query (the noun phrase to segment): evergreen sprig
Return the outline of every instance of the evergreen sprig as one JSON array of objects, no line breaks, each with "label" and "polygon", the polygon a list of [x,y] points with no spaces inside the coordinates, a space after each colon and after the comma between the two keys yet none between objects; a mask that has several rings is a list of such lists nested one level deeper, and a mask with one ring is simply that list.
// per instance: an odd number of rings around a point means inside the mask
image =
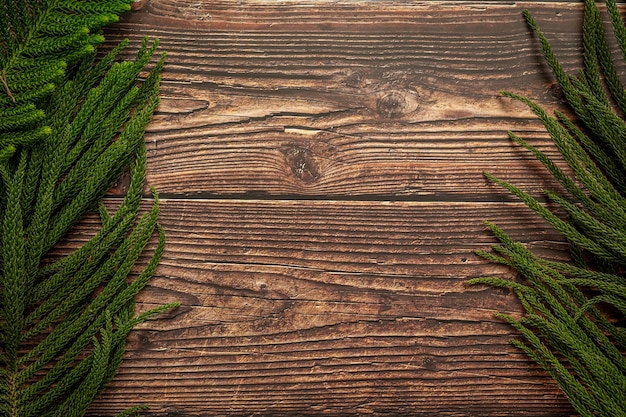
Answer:
[{"label": "evergreen sprig", "polygon": [[104,39],[100,31],[103,26],[118,19],[118,15],[129,10],[132,0],[91,0],[86,2],[71,0],[4,0],[0,4],[0,161],[12,155],[18,147],[42,140],[53,132],[50,127],[42,124],[44,117],[42,105],[77,62],[91,54]]},{"label": "evergreen sprig", "polygon": [[[157,222],[159,207],[156,191],[152,190],[153,204],[143,215],[141,209],[146,171],[145,128],[159,103],[158,92],[164,56],[151,69],[147,69],[159,43],[145,40],[133,61],[115,62],[127,40],[96,63],[94,45],[102,41],[98,29],[128,7],[128,1],[16,0],[0,4],[0,64],[5,92],[0,88],[0,417],[82,416],[98,393],[111,381],[122,360],[127,334],[139,323],[177,304],[170,304],[136,315],[134,298],[153,275],[164,249],[164,232]],[[84,215],[97,212],[102,226],[85,244],[61,258],[51,252]],[[112,214],[105,206],[102,198],[116,180],[129,168],[131,178],[128,192]],[[135,267],[154,235],[158,235],[156,247],[142,271]],[[142,407],[123,411],[122,416],[135,415]]]},{"label": "evergreen sprig", "polygon": [[[573,262],[560,262],[543,259],[535,255],[522,244],[515,241],[494,224],[486,223],[501,243],[493,247],[494,252],[478,252],[486,259],[509,266],[519,271],[525,281],[519,282],[498,278],[476,278],[469,282],[511,288],[520,300],[525,312],[521,320],[505,314],[497,314],[521,333],[523,340],[513,340],[513,344],[525,352],[553,376],[575,409],[583,416],[626,417],[626,331],[622,326],[626,317],[626,282],[623,275],[626,265],[626,130],[626,92],[615,68],[599,10],[593,0],[586,0],[582,33],[583,55],[583,69],[575,76],[568,75],[557,59],[548,41],[528,11],[524,12],[525,20],[538,37],[544,57],[576,118],[571,120],[558,110],[553,118],[531,100],[510,92],[504,94],[529,106],[542,122],[570,169],[573,177],[560,168],[543,153],[510,131],[509,136],[515,142],[532,152],[562,186],[564,192],[546,190],[546,195],[566,216],[565,220],[531,196],[515,186],[486,173],[488,179],[510,191],[565,236],[569,244]],[[606,6],[623,59],[626,59],[626,29],[614,0],[607,0]]]}]

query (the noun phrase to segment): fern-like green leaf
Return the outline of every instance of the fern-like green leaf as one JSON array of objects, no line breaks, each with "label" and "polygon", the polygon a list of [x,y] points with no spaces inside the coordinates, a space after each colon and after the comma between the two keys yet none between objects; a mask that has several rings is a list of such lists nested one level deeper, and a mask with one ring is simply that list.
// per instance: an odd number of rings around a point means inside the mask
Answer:
[{"label": "fern-like green leaf", "polygon": [[[586,0],[582,36],[584,69],[575,77],[567,75],[537,24],[528,12],[523,13],[527,21],[539,38],[543,54],[577,119],[572,121],[559,111],[554,119],[533,101],[512,93],[504,94],[526,104],[538,115],[573,174],[573,178],[541,152],[511,132],[510,138],[533,153],[565,190],[563,194],[548,190],[546,194],[567,216],[566,220],[517,187],[486,173],[487,178],[509,190],[548,222],[570,242],[573,263],[553,261],[539,258],[496,226],[487,224],[501,243],[493,248],[498,255],[483,251],[478,254],[493,262],[498,262],[518,270],[524,279],[523,283],[487,277],[474,279],[470,283],[512,288],[520,300],[526,314],[520,321],[504,315],[498,315],[520,332],[524,339],[512,342],[550,373],[580,415],[610,417],[626,415],[626,332],[616,324],[626,317],[626,283],[623,276],[615,271],[623,271],[626,266],[626,193],[626,123],[622,117],[626,104],[626,94],[611,57],[599,10],[592,0]],[[626,31],[615,2],[609,0],[607,8],[619,46],[626,58]],[[608,304],[617,317],[607,317],[607,309],[600,309],[597,304]]]},{"label": "fern-like green leaf", "polygon": [[118,15],[129,10],[132,0],[94,0],[87,2],[71,0],[13,0],[0,2],[0,157],[10,155],[21,146],[41,141],[51,130],[42,130],[40,126],[44,119],[42,111],[45,101],[58,85],[63,82],[68,72],[72,72],[75,64],[91,54],[104,39],[100,33],[102,26],[117,20]]},{"label": "fern-like green leaf", "polygon": [[[164,250],[164,232],[157,222],[159,211],[158,196],[153,189],[153,206],[141,215],[146,166],[144,131],[158,104],[158,93],[163,57],[149,70],[142,83],[138,82],[154,56],[158,43],[145,40],[133,62],[114,62],[127,40],[96,63],[93,45],[100,40],[97,29],[127,8],[127,1],[94,0],[90,2],[25,0],[0,7],[0,45],[9,48],[0,58],[5,93],[0,100],[0,417],[82,416],[96,396],[114,376],[122,360],[127,334],[139,323],[173,306],[167,305],[136,315],[134,298],[153,275]],[[60,258],[51,257],[51,251],[82,217],[90,213],[99,215],[101,227],[83,246]],[[103,204],[103,196],[124,171],[130,169],[129,192],[111,214]],[[138,272],[135,266],[154,238],[157,245],[143,270]],[[25,66],[33,67],[32,78],[14,71]],[[137,407],[120,414],[124,416],[136,415],[144,407]],[[62,73],[69,64],[72,72]]]}]

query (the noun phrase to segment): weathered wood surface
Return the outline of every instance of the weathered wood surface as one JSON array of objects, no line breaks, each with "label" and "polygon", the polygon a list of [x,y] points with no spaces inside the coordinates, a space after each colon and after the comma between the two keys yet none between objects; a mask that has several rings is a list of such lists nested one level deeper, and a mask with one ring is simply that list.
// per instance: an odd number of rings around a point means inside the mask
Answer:
[{"label": "weathered wood surface", "polygon": [[[169,56],[163,76],[162,103],[146,137],[149,154],[149,181],[163,197],[161,222],[169,239],[165,256],[150,287],[140,295],[141,309],[172,300],[183,302],[179,310],[143,325],[130,336],[127,358],[113,384],[94,404],[91,415],[111,415],[139,402],[152,405],[147,415],[192,416],[344,416],[351,415],[480,416],[566,416],[575,414],[550,378],[507,343],[516,333],[493,316],[498,310],[518,314],[521,308],[506,291],[465,285],[467,278],[488,275],[514,277],[512,272],[479,259],[473,252],[496,243],[481,221],[490,219],[546,256],[563,257],[562,239],[514,199],[482,178],[485,169],[537,195],[552,184],[532,157],[509,141],[505,130],[512,129],[551,156],[557,156],[540,124],[524,106],[498,96],[499,89],[518,91],[554,109],[560,102],[541,60],[538,46],[520,16],[524,7],[530,8],[568,70],[579,65],[581,4],[492,2],[236,1],[155,0],[107,30],[108,48],[127,36],[136,48],[143,36],[158,37]],[[84,238],[97,226],[89,219],[67,245]]]}]

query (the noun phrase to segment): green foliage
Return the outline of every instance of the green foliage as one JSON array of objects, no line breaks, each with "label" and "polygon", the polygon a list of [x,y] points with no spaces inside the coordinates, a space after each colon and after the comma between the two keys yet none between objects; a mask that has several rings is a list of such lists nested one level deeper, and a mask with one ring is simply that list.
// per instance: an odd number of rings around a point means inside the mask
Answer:
[{"label": "green foliage", "polygon": [[[553,118],[531,100],[512,93],[503,93],[528,105],[542,121],[558,149],[570,167],[574,177],[569,176],[540,151],[509,131],[511,139],[534,154],[561,185],[566,192],[546,191],[546,195],[567,216],[565,221],[522,190],[487,173],[487,178],[509,190],[563,234],[570,244],[572,262],[556,262],[540,258],[532,253],[522,244],[514,241],[495,225],[487,224],[500,242],[492,252],[478,252],[485,258],[511,267],[519,271],[524,279],[522,283],[496,278],[478,278],[470,281],[475,284],[485,284],[510,288],[516,293],[526,312],[520,320],[504,314],[498,315],[521,333],[525,339],[512,342],[551,374],[581,416],[626,416],[626,332],[622,326],[626,317],[626,283],[623,275],[626,265],[626,125],[624,118],[626,111],[626,94],[613,62],[599,11],[593,0],[586,0],[583,28],[584,67],[577,76],[568,76],[555,56],[547,40],[529,13],[524,13],[526,20],[539,39],[545,58],[576,117],[574,122],[558,111]],[[626,58],[626,30],[614,0],[605,2],[622,58]]]},{"label": "green foliage", "polygon": [[129,10],[132,0],[93,0],[86,2],[71,0],[1,0],[0,8],[0,160],[10,157],[17,147],[39,141],[52,133],[51,129],[41,123],[44,117],[42,107],[49,96],[76,63],[92,54],[96,46],[104,40],[100,30],[104,25],[117,20],[119,14]]},{"label": "green foliage", "polygon": [[[158,104],[158,93],[163,57],[145,76],[144,72],[155,52],[157,41],[150,46],[146,40],[132,62],[114,62],[126,42],[95,63],[94,46],[102,40],[97,30],[129,7],[126,1],[11,0],[0,3],[0,65],[4,87],[0,89],[0,417],[82,416],[95,397],[113,377],[122,359],[127,335],[135,325],[173,306],[169,305],[135,315],[135,297],[152,276],[164,250],[164,234],[157,222],[159,212],[158,199],[153,189],[153,206],[142,214],[140,209],[146,173],[145,128]],[[62,257],[50,253],[81,218],[89,212],[99,214],[101,227],[83,246]],[[103,196],[124,171],[130,169],[131,181],[127,194],[112,214],[104,207]],[[134,268],[154,234],[158,236],[156,248],[142,271]],[[140,408],[124,411],[123,416],[135,415]],[[145,79],[139,84],[140,72]]]}]

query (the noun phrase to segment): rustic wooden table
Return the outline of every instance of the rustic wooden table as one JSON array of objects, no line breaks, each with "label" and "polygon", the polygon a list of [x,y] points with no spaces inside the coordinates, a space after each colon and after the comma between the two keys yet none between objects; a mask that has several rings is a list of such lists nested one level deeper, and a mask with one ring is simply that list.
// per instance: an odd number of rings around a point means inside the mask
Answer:
[{"label": "rustic wooden table", "polygon": [[154,281],[139,297],[142,308],[179,299],[179,310],[139,327],[130,337],[126,361],[109,389],[93,404],[92,415],[112,415],[139,402],[152,405],[147,416],[567,416],[575,414],[550,377],[507,342],[517,334],[493,316],[498,310],[518,315],[521,309],[513,295],[498,289],[466,286],[467,279],[479,276],[515,276],[513,272],[480,259],[473,252],[496,243],[482,222],[489,219],[545,256],[563,257],[565,248],[561,238],[508,193],[484,180],[486,169],[538,196],[544,188],[554,185],[530,154],[509,142],[506,130],[513,130],[554,158],[558,157],[541,125],[524,106],[498,95],[503,88],[522,93],[554,110],[560,99],[521,13],[528,7],[547,35],[568,71],[579,68],[581,4],[568,2],[297,0],[153,0],[107,29],[105,50],[125,38],[131,38],[130,56],[144,37],[159,38],[168,57],[162,84],[162,102],[146,136],[149,158],[148,182],[159,191],[168,246]]}]

